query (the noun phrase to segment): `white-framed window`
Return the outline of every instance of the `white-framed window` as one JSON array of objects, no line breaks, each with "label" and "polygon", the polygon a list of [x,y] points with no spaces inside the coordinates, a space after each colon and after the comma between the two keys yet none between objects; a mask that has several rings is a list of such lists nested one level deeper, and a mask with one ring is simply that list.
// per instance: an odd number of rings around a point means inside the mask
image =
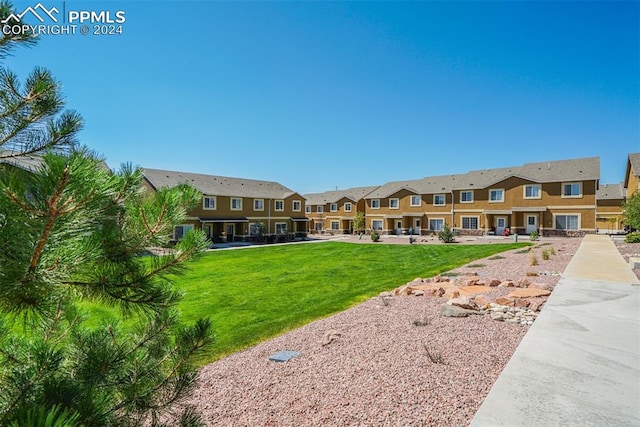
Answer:
[{"label": "white-framed window", "polygon": [[339,230],[340,228],[340,222],[338,221],[331,221],[331,230]]},{"label": "white-framed window", "polygon": [[433,205],[436,206],[445,206],[446,204],[446,195],[444,194],[435,194],[433,200]]},{"label": "white-framed window", "polygon": [[581,188],[582,186],[580,182],[574,182],[570,183],[562,183],[562,198],[582,197],[582,192]]},{"label": "white-framed window", "polygon": [[276,234],[286,234],[287,232],[287,224],[283,222],[276,222],[275,224],[275,228]]},{"label": "white-framed window", "polygon": [[479,218],[477,217],[463,217],[461,218],[462,224],[462,228],[465,229],[478,229],[479,227]]},{"label": "white-framed window", "polygon": [[562,214],[560,215],[555,215],[555,228],[559,230],[579,230],[580,224],[580,214]]},{"label": "white-framed window", "polygon": [[292,205],[292,207],[293,211],[298,212],[302,211],[301,210],[301,201],[297,200],[293,200]]},{"label": "white-framed window", "polygon": [[474,198],[473,197],[473,190],[468,190],[464,191],[460,191],[460,203],[473,203]]},{"label": "white-framed window", "polygon": [[389,201],[389,208],[392,209],[399,209],[399,198],[390,198]]},{"label": "white-framed window", "polygon": [[194,229],[194,228],[193,224],[181,224],[174,227],[174,240],[180,240],[184,237],[187,232]]},{"label": "white-framed window", "polygon": [[377,219],[371,221],[371,226],[372,230],[379,231],[381,231],[383,228],[383,220],[377,220]]},{"label": "white-framed window", "polygon": [[275,211],[284,211],[284,200],[275,200],[274,203],[275,203],[274,207]]},{"label": "white-framed window", "polygon": [[372,199],[371,202],[371,208],[374,209],[380,209],[380,199]]},{"label": "white-framed window", "polygon": [[490,189],[489,192],[489,201],[495,203],[500,202],[504,202],[504,189]]},{"label": "white-framed window", "polygon": [[527,199],[540,199],[541,197],[541,188],[539,184],[533,184],[531,185],[525,185],[524,188],[524,198]]},{"label": "white-framed window", "polygon": [[231,198],[230,202],[231,208],[231,210],[242,210],[242,199],[240,198]]},{"label": "white-framed window", "polygon": [[442,218],[429,218],[429,230],[434,231],[440,231],[443,229],[444,225],[444,219]]},{"label": "white-framed window", "polygon": [[207,196],[203,197],[203,209],[208,210],[215,210],[216,208],[216,197],[214,196]]},{"label": "white-framed window", "polygon": [[337,212],[338,208],[338,204],[336,203],[331,203],[330,206],[330,211],[333,212]]},{"label": "white-framed window", "polygon": [[345,212],[351,212],[352,210],[352,204],[349,202],[345,202],[343,206]]},{"label": "white-framed window", "polygon": [[254,205],[253,210],[256,211],[263,211],[264,209],[264,199],[254,199]]},{"label": "white-framed window", "polygon": [[312,211],[312,206],[308,205],[305,208],[305,212],[307,213],[311,213]]},{"label": "white-framed window", "polygon": [[421,195],[412,195],[411,198],[410,205],[414,207],[419,206],[417,207],[421,206],[422,200],[422,199]]},{"label": "white-framed window", "polygon": [[322,214],[324,211],[324,206],[320,205],[318,205],[317,208],[317,213],[318,213]]},{"label": "white-framed window", "polygon": [[323,222],[315,222],[314,227],[315,231],[322,231],[323,229]]},{"label": "white-framed window", "polygon": [[255,236],[259,234],[261,227],[264,232],[264,225],[259,223],[250,223],[249,226],[249,235],[251,236]]}]

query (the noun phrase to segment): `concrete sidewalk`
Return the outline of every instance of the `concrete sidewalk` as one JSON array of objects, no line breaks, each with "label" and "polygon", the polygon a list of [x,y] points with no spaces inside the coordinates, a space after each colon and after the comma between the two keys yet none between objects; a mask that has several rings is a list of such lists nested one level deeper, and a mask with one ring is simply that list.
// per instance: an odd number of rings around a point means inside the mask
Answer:
[{"label": "concrete sidewalk", "polygon": [[608,237],[604,236],[588,235],[584,239],[534,324],[524,338],[470,424],[475,427],[512,426],[640,426],[640,283]]}]

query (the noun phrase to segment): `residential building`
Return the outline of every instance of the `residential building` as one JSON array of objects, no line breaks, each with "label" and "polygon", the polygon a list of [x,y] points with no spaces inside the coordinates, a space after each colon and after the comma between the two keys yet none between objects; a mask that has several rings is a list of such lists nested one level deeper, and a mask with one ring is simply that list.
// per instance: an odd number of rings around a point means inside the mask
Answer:
[{"label": "residential building", "polygon": [[622,182],[615,184],[600,184],[596,194],[597,213],[596,218],[596,225],[599,232],[610,233],[617,233],[624,229],[624,212],[622,206],[625,200],[625,194]]},{"label": "residential building", "polygon": [[179,240],[188,229],[200,229],[215,242],[224,241],[255,240],[261,233],[268,236],[301,236],[307,233],[307,220],[305,216],[305,200],[301,195],[277,182],[246,179],[143,168],[144,183],[152,191],[165,187],[173,187],[186,182],[202,192],[201,204],[190,211],[186,220],[174,230],[174,239]]},{"label": "residential building", "polygon": [[389,182],[370,193],[365,197],[366,222],[368,229],[385,234],[422,234],[441,230],[445,223],[451,225],[453,221],[452,189],[456,182],[457,175],[430,177],[416,180]]},{"label": "residential building", "polygon": [[640,189],[639,185],[640,179],[640,153],[630,153],[628,156],[626,169],[625,174],[624,184],[623,185],[626,191],[625,197],[628,199],[629,198]]},{"label": "residential building", "polygon": [[306,216],[309,221],[309,228],[311,232],[324,233],[324,232],[341,234],[353,232],[353,221],[356,213],[360,212],[365,213],[365,204],[364,197],[378,187],[376,186],[369,186],[365,187],[355,187],[344,190],[329,191],[321,193],[311,193],[303,195],[306,201]]},{"label": "residential building", "polygon": [[599,157],[532,163],[506,168],[476,170],[465,174],[430,177],[417,180],[390,182],[380,187],[365,197],[365,210],[368,229],[391,234],[418,233],[422,234],[439,231],[446,222],[460,234],[486,234],[529,233],[535,230],[545,235],[580,235],[596,231],[596,193],[600,174]]}]

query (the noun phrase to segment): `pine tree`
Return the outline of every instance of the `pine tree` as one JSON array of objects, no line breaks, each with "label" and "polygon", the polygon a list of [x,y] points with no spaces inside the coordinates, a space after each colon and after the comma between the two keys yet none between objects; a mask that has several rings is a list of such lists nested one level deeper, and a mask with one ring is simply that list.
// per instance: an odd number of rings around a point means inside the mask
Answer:
[{"label": "pine tree", "polygon": [[[204,234],[192,231],[164,256],[144,256],[149,246],[168,246],[173,227],[182,221],[188,209],[200,201],[200,193],[186,185],[150,193],[141,187],[141,172],[125,165],[115,174],[93,153],[75,144],[83,120],[77,113],[65,111],[59,85],[47,70],[36,69],[22,86],[14,74],[2,67],[0,71],[0,391],[0,425],[32,425],[87,426],[140,425],[146,421],[159,426],[163,414],[187,395],[197,379],[192,360],[213,341],[210,320],[200,320],[191,326],[181,325],[176,307],[181,295],[170,280],[184,270],[184,262],[198,256],[207,245]],[[5,58],[16,45],[33,42],[33,38],[4,34],[0,40],[0,58]],[[88,302],[117,313],[96,326],[90,326]],[[198,424],[198,414],[186,407],[178,417],[182,426]],[[10,3],[0,3],[0,16],[3,20],[13,11]]]}]

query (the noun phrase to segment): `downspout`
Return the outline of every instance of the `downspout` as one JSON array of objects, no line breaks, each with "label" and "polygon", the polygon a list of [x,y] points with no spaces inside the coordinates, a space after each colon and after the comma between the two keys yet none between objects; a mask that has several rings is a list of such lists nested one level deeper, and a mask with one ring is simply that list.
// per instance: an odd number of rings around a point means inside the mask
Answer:
[{"label": "downspout", "polygon": [[451,224],[452,229],[455,233],[455,195],[453,190],[451,190],[452,199],[452,203],[451,218],[452,219]]},{"label": "downspout", "polygon": [[268,223],[267,234],[271,234],[270,229],[271,231],[270,225],[271,217],[270,219],[271,203],[272,199],[268,199]]}]

